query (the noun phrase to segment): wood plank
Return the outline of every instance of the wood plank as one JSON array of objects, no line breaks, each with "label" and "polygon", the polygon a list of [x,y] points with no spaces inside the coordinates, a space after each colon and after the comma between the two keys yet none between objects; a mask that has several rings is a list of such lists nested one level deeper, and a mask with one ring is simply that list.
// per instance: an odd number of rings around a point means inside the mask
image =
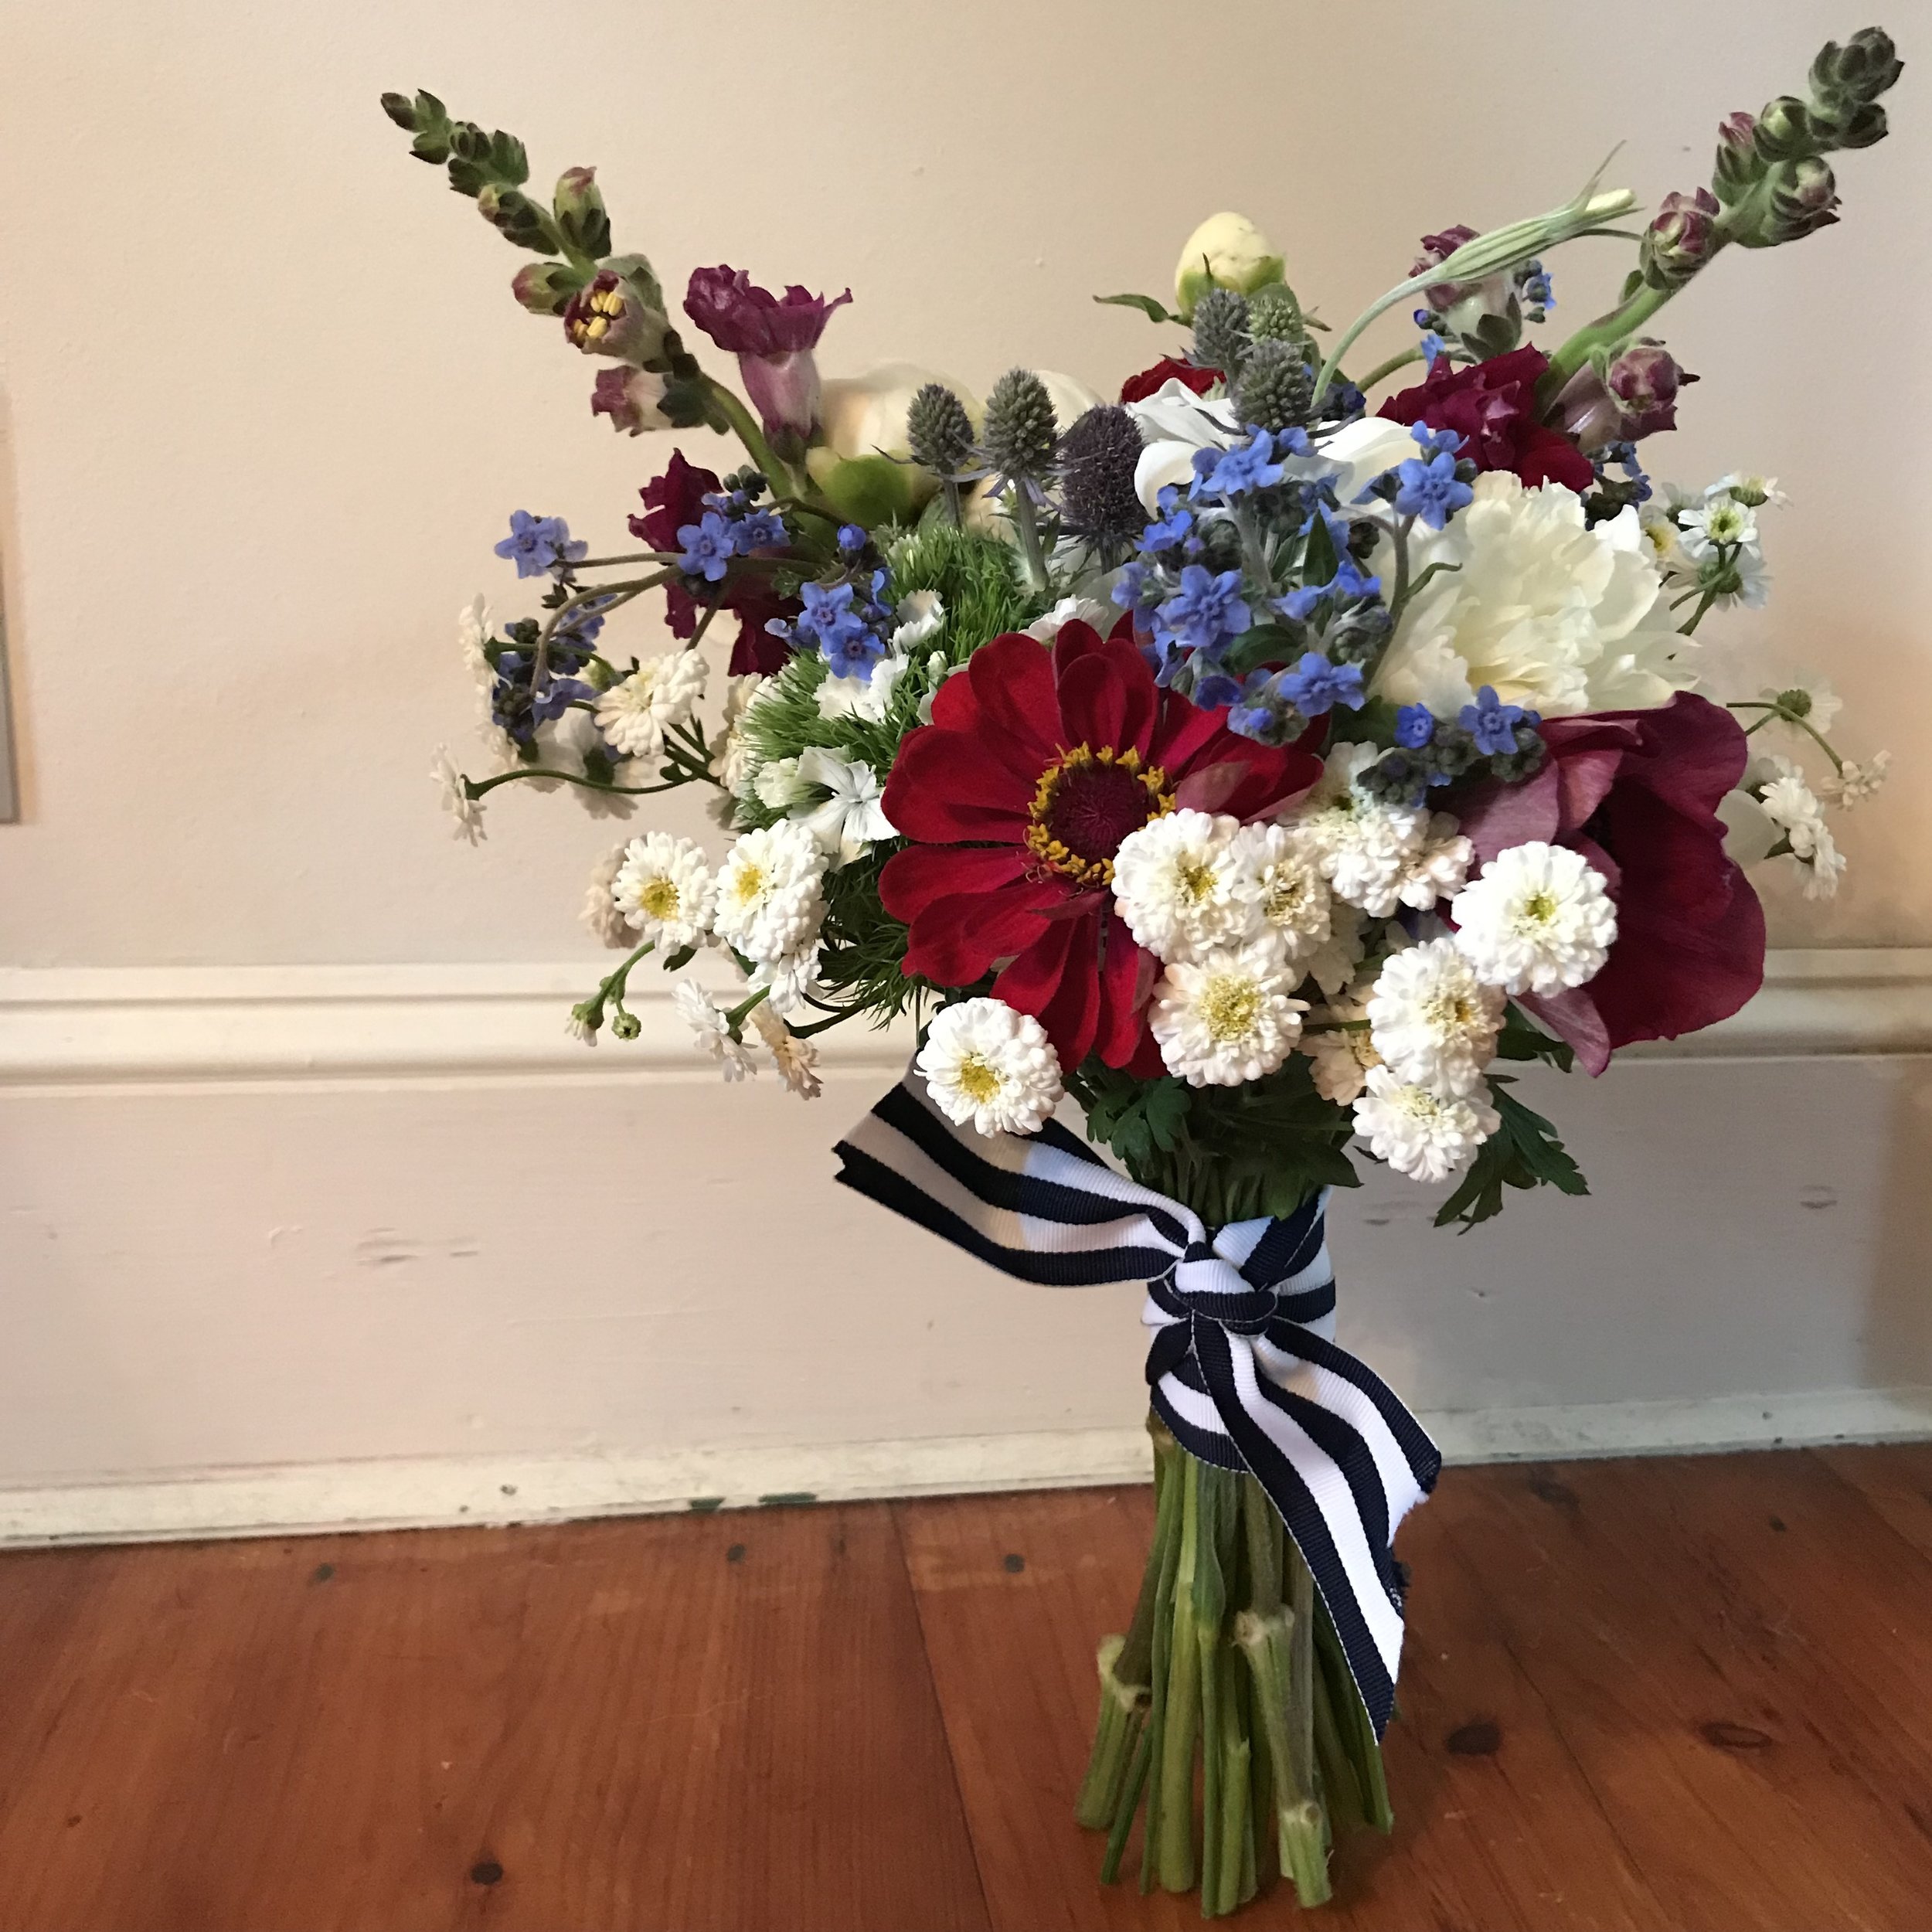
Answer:
[{"label": "wood plank", "polygon": [[[414,1932],[417,1927],[674,1927],[696,1932],[803,1926],[821,1900],[828,1928],[983,1927],[987,1921],[889,1512],[869,1505],[569,1526],[75,1553],[0,1559],[0,1632],[39,1617],[66,1627],[58,1644],[0,1651],[0,1764],[13,1770],[0,1812],[0,1925],[83,1932],[202,1932],[235,1927]],[[90,1571],[78,1604],[56,1608],[66,1566]]]},{"label": "wood plank", "polygon": [[1829,1676],[1794,1664],[1809,1640],[1783,1641],[1779,1619],[1790,1616],[1734,1566],[1720,1573],[1673,1518],[1665,1477],[1699,1468],[1706,1482],[1725,1479],[1728,1466],[1765,1458],[1491,1471],[1486,1484],[1446,1488],[1437,1505],[1466,1557],[1485,1577],[1512,1651],[1549,1705],[1556,1724],[1622,1841],[1683,1932],[1786,1932],[1797,1926],[1898,1929],[1920,1923],[1932,1890],[1932,1850],[1871,1778],[1853,1737],[1856,1714]]},{"label": "wood plank", "polygon": [[1845,1483],[1857,1491],[1892,1529],[1924,1555],[1932,1558],[1932,1442],[1886,1445],[1833,1447],[1811,1452]]}]

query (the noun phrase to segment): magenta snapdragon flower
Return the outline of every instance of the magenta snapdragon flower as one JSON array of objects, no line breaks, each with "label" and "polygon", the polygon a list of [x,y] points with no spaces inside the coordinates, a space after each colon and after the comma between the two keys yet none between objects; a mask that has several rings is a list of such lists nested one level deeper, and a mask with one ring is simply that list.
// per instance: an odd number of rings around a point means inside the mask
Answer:
[{"label": "magenta snapdragon flower", "polygon": [[747,272],[722,265],[692,271],[684,304],[688,316],[717,346],[738,355],[741,376],[768,435],[792,432],[802,441],[817,425],[820,383],[813,352],[833,310],[852,300],[850,289],[829,301],[798,285],[787,285],[782,299],[750,282]]}]

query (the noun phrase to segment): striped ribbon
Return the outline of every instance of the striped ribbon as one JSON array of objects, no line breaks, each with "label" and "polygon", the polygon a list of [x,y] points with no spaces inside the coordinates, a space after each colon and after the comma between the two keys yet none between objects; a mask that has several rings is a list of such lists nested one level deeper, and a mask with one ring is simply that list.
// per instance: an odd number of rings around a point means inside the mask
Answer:
[{"label": "striped ribbon", "polygon": [[1153,1407],[1184,1448],[1204,1462],[1252,1473],[1278,1509],[1320,1592],[1378,1737],[1390,1718],[1403,1631],[1403,1576],[1390,1548],[1396,1525],[1434,1486],[1440,1456],[1420,1425],[1372,1370],[1333,1341],[1335,1292],[1325,1240],[1325,1191],[1286,1218],[1246,1220],[1210,1231],[1186,1206],[1117,1174],[1076,1137],[1049,1121],[1035,1136],[980,1136],[939,1114],[910,1071],[838,1147],[842,1182],[1009,1274],[1050,1287],[1143,1281],[1149,1285],[1142,1321],[1153,1332],[1147,1368]]}]

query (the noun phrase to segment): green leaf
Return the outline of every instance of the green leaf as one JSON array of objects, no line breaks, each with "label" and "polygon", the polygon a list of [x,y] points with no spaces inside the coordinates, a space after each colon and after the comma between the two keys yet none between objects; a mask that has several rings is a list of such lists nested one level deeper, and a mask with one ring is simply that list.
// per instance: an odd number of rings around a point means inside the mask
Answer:
[{"label": "green leaf", "polygon": [[1552,1124],[1505,1092],[1509,1077],[1491,1076],[1488,1081],[1492,1101],[1502,1120],[1498,1132],[1484,1143],[1465,1178],[1436,1215],[1435,1226],[1460,1223],[1464,1232],[1502,1212],[1504,1186],[1526,1190],[1547,1184],[1574,1196],[1589,1192],[1584,1177],[1557,1137]]},{"label": "green leaf", "polygon": [[1182,321],[1183,318],[1170,311],[1157,299],[1145,294],[1124,293],[1092,298],[1097,304],[1130,307],[1138,309],[1156,323]]},{"label": "green leaf", "polygon": [[1543,1032],[1512,1002],[1506,1009],[1505,1024],[1497,1039],[1495,1051],[1498,1058],[1515,1061],[1544,1060],[1563,1071],[1570,1071],[1574,1062],[1574,1049],[1568,1043]]}]

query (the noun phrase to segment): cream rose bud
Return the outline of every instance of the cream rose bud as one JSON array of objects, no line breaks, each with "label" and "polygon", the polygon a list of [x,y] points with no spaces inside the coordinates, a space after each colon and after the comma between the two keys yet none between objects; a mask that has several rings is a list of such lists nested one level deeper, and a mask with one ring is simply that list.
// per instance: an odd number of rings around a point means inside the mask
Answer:
[{"label": "cream rose bud", "polygon": [[913,397],[928,383],[940,383],[960,398],[977,433],[983,413],[980,404],[963,386],[949,377],[906,362],[880,365],[859,377],[826,379],[821,384],[819,414],[824,444],[844,460],[880,455],[910,461],[907,417]]},{"label": "cream rose bud", "polygon": [[1230,211],[1210,216],[1196,228],[1182,248],[1175,270],[1176,306],[1183,321],[1191,320],[1196,303],[1210,287],[1219,285],[1246,294],[1283,278],[1284,259],[1254,223],[1246,217]]}]

